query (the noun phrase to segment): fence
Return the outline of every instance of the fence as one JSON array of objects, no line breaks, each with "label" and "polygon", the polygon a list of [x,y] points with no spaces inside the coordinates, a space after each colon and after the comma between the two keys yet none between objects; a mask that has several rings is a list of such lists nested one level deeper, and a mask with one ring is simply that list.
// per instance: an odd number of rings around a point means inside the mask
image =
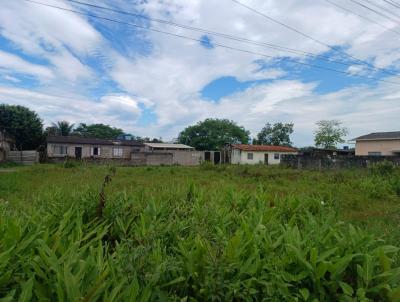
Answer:
[{"label": "fence", "polygon": [[9,151],[7,154],[7,160],[26,165],[31,165],[35,163],[39,162],[39,154],[38,152],[33,150],[34,151]]},{"label": "fence", "polygon": [[333,169],[356,168],[365,168],[375,163],[385,161],[385,160],[393,162],[395,165],[400,166],[400,156],[315,156],[293,155],[284,155],[281,159],[281,165],[288,167],[300,169],[313,169],[318,170]]}]

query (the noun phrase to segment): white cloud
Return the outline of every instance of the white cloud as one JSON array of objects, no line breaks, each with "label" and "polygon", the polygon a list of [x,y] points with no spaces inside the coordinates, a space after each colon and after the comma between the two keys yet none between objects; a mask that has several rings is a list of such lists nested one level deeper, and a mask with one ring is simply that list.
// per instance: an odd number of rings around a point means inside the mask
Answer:
[{"label": "white cloud", "polygon": [[51,93],[46,91],[36,92],[27,89],[4,87],[0,87],[0,101],[10,104],[26,106],[37,112],[47,125],[55,121],[66,120],[72,123],[102,123],[135,131],[135,122],[141,112],[138,102],[133,98],[127,95],[108,95],[104,96],[98,101],[89,99],[72,93],[65,95],[61,93]]},{"label": "white cloud", "polygon": [[17,56],[10,53],[7,53],[0,50],[0,71],[7,72],[13,72],[23,74],[32,75],[40,78],[47,79],[51,78],[54,76],[51,70],[44,66],[33,64],[29,62],[24,60]]},{"label": "white cloud", "polygon": [[[81,16],[52,8],[42,6],[25,1],[8,1],[3,3],[0,12],[0,34],[7,39],[12,42],[14,46],[24,53],[49,63],[49,68],[58,78],[70,81],[75,81],[88,78],[92,76],[92,72],[90,68],[77,58],[95,54],[97,50],[103,43],[101,34]],[[58,1],[45,1],[45,3],[60,5],[64,7],[70,7],[67,3]],[[49,77],[47,73],[42,74],[38,73],[36,75],[40,80],[45,81]],[[14,61],[18,60],[14,57]]]},{"label": "white cloud", "polygon": [[[392,130],[396,125],[395,114],[399,113],[399,93],[388,85],[381,84],[376,87],[361,86],[341,89],[334,93],[320,95],[315,90],[318,83],[304,83],[301,79],[289,81],[281,78],[291,72],[275,67],[276,59],[284,55],[299,58],[298,55],[214,37],[211,41],[270,55],[271,59],[264,59],[263,70],[258,64],[259,56],[221,48],[206,49],[196,42],[146,31],[138,31],[130,27],[102,22],[102,27],[123,47],[118,47],[101,34],[85,17],[20,1],[5,1],[0,12],[0,34],[25,54],[48,63],[45,67],[4,52],[0,53],[0,64],[5,74],[30,74],[41,80],[41,85],[30,91],[19,88],[0,88],[0,95],[3,101],[25,105],[38,111],[48,122],[65,119],[75,122],[101,122],[120,127],[139,135],[174,137],[183,127],[208,117],[229,118],[250,129],[254,135],[265,122],[294,121],[296,126],[295,141],[299,144],[310,144],[315,121],[324,118],[336,118],[344,121],[354,135],[375,130]],[[394,33],[338,9],[324,1],[284,1],[240,0],[320,40],[335,46],[346,48],[350,54],[380,66],[394,68],[400,61],[398,38]],[[102,5],[113,5],[128,11],[141,11],[154,18],[159,18],[287,47],[318,54],[324,53],[328,48],[269,21],[228,0],[215,1],[156,0],[148,1],[107,1],[94,1]],[[201,98],[200,91],[210,82],[225,76],[234,77],[240,81],[271,80],[223,98],[218,102],[209,102]],[[114,79],[119,87],[115,91],[105,90],[104,95],[95,101],[88,97],[88,86],[105,79]],[[152,22],[153,27],[198,39],[202,34]],[[145,127],[138,120],[144,108],[155,111],[157,121]],[[88,66],[87,58],[96,57],[104,70],[101,75]],[[368,71],[358,65],[349,66],[348,72],[369,75]],[[147,53],[136,50],[145,41],[151,44]],[[43,0],[47,3],[71,7],[66,1]],[[378,20],[389,27],[399,30],[400,26],[386,20]],[[357,11],[357,7],[344,0],[342,5]],[[366,11],[361,11],[362,15],[377,18]],[[112,14],[113,18],[129,18],[121,15]],[[9,57],[1,61],[1,54]]]},{"label": "white cloud", "polygon": [[15,77],[11,76],[7,74],[3,75],[2,74],[2,78],[7,81],[14,82],[12,83],[17,83],[21,82],[21,80]]}]

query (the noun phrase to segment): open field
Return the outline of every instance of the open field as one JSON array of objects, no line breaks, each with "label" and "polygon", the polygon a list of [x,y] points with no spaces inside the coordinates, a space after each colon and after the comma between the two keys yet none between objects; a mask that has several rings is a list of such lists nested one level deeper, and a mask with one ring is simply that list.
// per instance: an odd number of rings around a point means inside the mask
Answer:
[{"label": "open field", "polygon": [[[0,299],[28,301],[233,301],[400,301],[400,264],[399,257],[400,235],[400,171],[386,167],[368,170],[330,171],[325,172],[292,170],[275,167],[223,166],[112,168],[104,166],[85,166],[40,165],[31,167],[8,167],[6,172],[0,174]],[[108,183],[104,185],[105,175],[110,175]],[[104,184],[103,198],[98,197]]]}]

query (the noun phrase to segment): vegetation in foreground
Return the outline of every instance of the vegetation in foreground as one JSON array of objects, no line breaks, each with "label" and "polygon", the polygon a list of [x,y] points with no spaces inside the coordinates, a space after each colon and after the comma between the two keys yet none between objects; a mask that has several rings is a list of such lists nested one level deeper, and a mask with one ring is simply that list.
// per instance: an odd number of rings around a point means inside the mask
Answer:
[{"label": "vegetation in foreground", "polygon": [[399,233],[400,203],[400,172],[384,164],[370,170],[318,172],[266,167],[230,166],[116,168],[72,165],[16,167],[14,172],[0,174],[0,297],[1,301],[275,301],[400,301]]}]

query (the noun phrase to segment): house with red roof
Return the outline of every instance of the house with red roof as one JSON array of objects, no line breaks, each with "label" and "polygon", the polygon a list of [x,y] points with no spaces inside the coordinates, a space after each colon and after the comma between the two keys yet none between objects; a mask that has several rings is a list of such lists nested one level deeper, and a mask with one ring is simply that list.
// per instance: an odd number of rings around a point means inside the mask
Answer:
[{"label": "house with red roof", "polygon": [[270,165],[279,164],[281,160],[282,155],[291,154],[298,154],[297,150],[294,148],[283,146],[260,145],[233,144],[235,145],[231,145],[231,149],[230,160],[232,164],[265,164]]}]

